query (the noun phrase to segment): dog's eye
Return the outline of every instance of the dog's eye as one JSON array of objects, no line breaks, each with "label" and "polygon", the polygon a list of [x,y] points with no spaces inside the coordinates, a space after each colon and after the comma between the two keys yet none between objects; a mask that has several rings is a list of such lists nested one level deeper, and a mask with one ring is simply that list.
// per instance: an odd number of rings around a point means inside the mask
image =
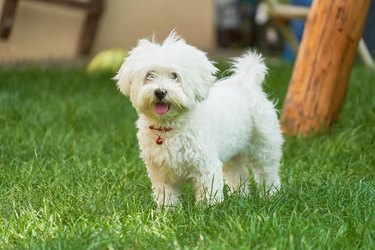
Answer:
[{"label": "dog's eye", "polygon": [[177,73],[173,72],[171,74],[170,72],[169,78],[173,80],[177,80],[178,76]]},{"label": "dog's eye", "polygon": [[155,73],[152,71],[148,72],[145,76],[145,80],[149,81],[155,78]]}]

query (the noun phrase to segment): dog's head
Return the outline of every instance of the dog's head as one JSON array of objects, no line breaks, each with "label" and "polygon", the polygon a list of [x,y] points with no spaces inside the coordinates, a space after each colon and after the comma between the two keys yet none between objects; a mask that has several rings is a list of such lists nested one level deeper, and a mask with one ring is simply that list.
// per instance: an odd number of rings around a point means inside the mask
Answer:
[{"label": "dog's head", "polygon": [[174,32],[173,32],[160,44],[144,39],[140,40],[137,45],[129,54],[115,78],[121,92],[125,95],[130,97],[132,104],[138,112],[155,119],[168,120],[173,119],[180,114],[193,109],[198,102],[202,101],[207,97],[209,89],[213,84],[215,79],[214,75],[217,70],[215,66],[208,59],[205,53],[188,44]]}]

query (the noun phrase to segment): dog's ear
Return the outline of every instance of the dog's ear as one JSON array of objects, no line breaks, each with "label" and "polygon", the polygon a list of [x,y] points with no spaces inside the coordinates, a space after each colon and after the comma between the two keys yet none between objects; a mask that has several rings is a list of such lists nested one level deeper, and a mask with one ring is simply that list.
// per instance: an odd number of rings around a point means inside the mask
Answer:
[{"label": "dog's ear", "polygon": [[182,85],[189,97],[194,99],[196,103],[204,101],[207,97],[210,89],[213,85],[216,79],[215,75],[218,70],[214,65],[214,63],[208,59],[205,53],[191,46],[188,46],[187,49],[182,56],[187,59],[185,64],[181,70],[184,77],[185,84]]},{"label": "dog's ear", "polygon": [[206,56],[206,60],[201,62],[198,66],[197,64],[200,79],[199,80],[200,84],[197,84],[195,88],[195,101],[200,102],[206,99],[208,95],[210,87],[214,84],[215,80],[216,79],[215,74],[218,70],[214,65],[213,61],[212,63]]},{"label": "dog's ear", "polygon": [[120,68],[117,74],[113,79],[117,81],[117,85],[122,94],[126,95],[124,96],[129,96],[130,90],[130,83],[131,85],[130,77],[130,73],[128,68],[127,67],[126,62],[126,58],[125,61]]},{"label": "dog's ear", "polygon": [[117,85],[120,90],[125,96],[129,96],[130,92],[131,83],[136,75],[136,71],[140,64],[140,60],[145,56],[142,55],[147,55],[155,46],[154,41],[153,43],[154,38],[152,38],[152,42],[146,39],[139,40],[137,46],[129,52],[128,58],[125,58],[124,62],[119,70],[117,74],[113,79],[117,81]]}]

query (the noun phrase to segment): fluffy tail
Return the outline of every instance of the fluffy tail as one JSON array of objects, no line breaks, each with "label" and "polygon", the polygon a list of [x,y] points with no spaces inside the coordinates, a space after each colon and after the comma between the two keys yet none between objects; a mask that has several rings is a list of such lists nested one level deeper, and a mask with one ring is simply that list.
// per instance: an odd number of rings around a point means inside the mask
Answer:
[{"label": "fluffy tail", "polygon": [[231,71],[233,71],[234,75],[244,79],[244,83],[249,84],[255,83],[257,86],[261,87],[267,73],[268,69],[264,63],[264,59],[261,54],[253,51],[249,51],[240,57],[234,58],[232,64]]}]

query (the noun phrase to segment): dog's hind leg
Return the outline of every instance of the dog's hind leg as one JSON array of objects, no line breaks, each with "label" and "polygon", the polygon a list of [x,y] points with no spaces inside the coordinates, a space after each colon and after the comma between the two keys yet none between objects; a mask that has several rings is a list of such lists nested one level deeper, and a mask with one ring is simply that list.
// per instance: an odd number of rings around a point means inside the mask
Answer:
[{"label": "dog's hind leg", "polygon": [[282,154],[281,148],[283,140],[280,134],[258,133],[254,139],[254,143],[251,156],[252,162],[251,167],[253,171],[255,180],[257,183],[261,193],[266,194],[272,195],[277,192],[280,188],[281,182],[280,183],[279,172],[280,162]]},{"label": "dog's hind leg", "polygon": [[237,193],[241,194],[246,195],[249,193],[249,185],[248,183],[249,173],[244,163],[245,161],[241,155],[237,155],[227,162],[225,164],[223,168],[224,179],[226,184],[228,185],[230,194],[234,194]]}]

